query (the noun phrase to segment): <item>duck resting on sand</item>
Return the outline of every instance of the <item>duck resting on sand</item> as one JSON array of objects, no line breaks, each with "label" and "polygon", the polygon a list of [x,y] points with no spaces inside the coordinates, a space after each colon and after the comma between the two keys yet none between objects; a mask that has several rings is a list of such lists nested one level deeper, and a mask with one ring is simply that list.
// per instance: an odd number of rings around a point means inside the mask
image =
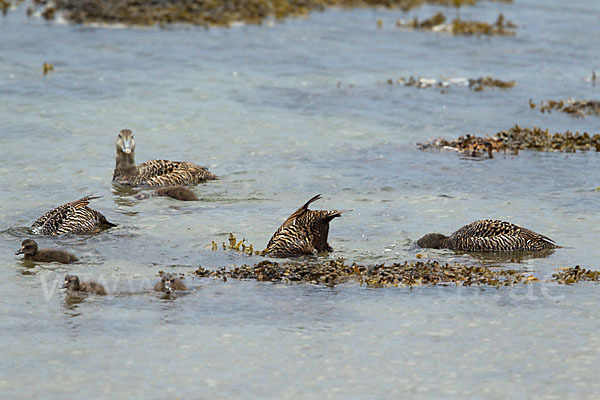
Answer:
[{"label": "duck resting on sand", "polygon": [[417,241],[418,246],[425,248],[448,249],[466,251],[538,251],[548,249],[552,249],[562,247],[555,244],[553,240],[548,237],[527,229],[505,221],[504,220],[479,220],[464,226],[449,236],[437,233],[431,233],[424,236]]},{"label": "duck resting on sand", "polygon": [[311,203],[321,198],[320,193],[309,200],[291,215],[285,221],[272,236],[265,250],[265,254],[282,255],[292,255],[313,254],[333,250],[327,241],[330,221],[336,217],[340,217],[344,213],[352,210],[335,210],[331,211],[319,210],[309,210],[308,208]]},{"label": "duck resting on sand", "polygon": [[218,179],[215,175],[209,172],[207,168],[195,164],[191,162],[179,161],[157,160],[148,161],[137,165],[135,163],[135,143],[132,131],[128,129],[123,129],[120,132],[116,141],[116,164],[113,175],[113,183],[128,186],[169,186],[194,184],[210,180]]},{"label": "duck resting on sand", "polygon": [[101,198],[98,196],[87,196],[82,198],[57,207],[51,210],[39,218],[32,224],[34,234],[41,234],[55,236],[66,233],[95,233],[99,232],[103,229],[116,226],[115,224],[111,223],[99,212],[87,207],[90,200]]},{"label": "duck resting on sand", "polygon": [[65,264],[69,264],[78,260],[75,256],[65,251],[49,249],[38,249],[38,245],[33,239],[26,239],[21,244],[21,249],[14,254],[24,254],[23,260],[26,260],[40,262],[57,262]]}]

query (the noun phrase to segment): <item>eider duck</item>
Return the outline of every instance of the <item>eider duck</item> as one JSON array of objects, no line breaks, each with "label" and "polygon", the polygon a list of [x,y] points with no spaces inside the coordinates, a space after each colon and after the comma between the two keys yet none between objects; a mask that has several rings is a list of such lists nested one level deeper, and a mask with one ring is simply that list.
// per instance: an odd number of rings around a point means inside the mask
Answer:
[{"label": "eider duck", "polygon": [[176,200],[185,201],[198,201],[198,198],[195,193],[191,190],[182,186],[168,186],[170,187],[160,188],[152,193],[140,193],[134,197],[139,200],[147,198],[153,196],[165,196],[170,197]]},{"label": "eider duck", "polygon": [[210,180],[217,179],[216,175],[212,174],[208,169],[190,162],[185,162],[162,160],[156,160],[148,161],[138,165],[135,164],[135,143],[132,131],[128,129],[122,129],[119,134],[116,143],[116,164],[113,176],[113,183],[128,186],[168,186],[194,184]]},{"label": "eider duck", "polygon": [[538,251],[549,249],[559,248],[561,246],[556,245],[553,240],[548,237],[505,221],[497,220],[478,220],[462,227],[449,236],[447,236],[437,233],[431,233],[424,236],[417,241],[418,246],[426,248],[447,249],[466,251]]},{"label": "eider duck", "polygon": [[32,226],[34,233],[55,236],[66,233],[96,233],[101,231],[102,229],[117,226],[111,223],[99,212],[87,207],[90,200],[100,198],[99,196],[87,196],[82,198],[57,207],[51,210],[35,221]]},{"label": "eider duck", "polygon": [[159,291],[170,293],[176,290],[188,290],[187,286],[177,277],[173,274],[167,273],[162,276],[160,281],[155,285],[154,290]]},{"label": "eider duck", "polygon": [[81,282],[78,276],[74,275],[66,275],[64,279],[64,283],[63,288],[69,290],[69,291],[90,293],[100,295],[107,295],[107,292],[103,285],[93,281]]},{"label": "eider duck", "polygon": [[321,198],[320,193],[309,200],[291,215],[287,219],[274,234],[268,243],[265,253],[277,255],[292,255],[313,254],[333,250],[327,242],[330,221],[335,218],[350,210],[335,210],[331,211],[319,210],[309,210],[308,207],[311,203]]},{"label": "eider duck", "polygon": [[14,254],[24,254],[23,260],[26,260],[40,262],[57,262],[65,264],[69,264],[78,260],[75,256],[65,251],[48,249],[38,249],[38,245],[33,239],[26,239],[21,244],[21,249]]}]

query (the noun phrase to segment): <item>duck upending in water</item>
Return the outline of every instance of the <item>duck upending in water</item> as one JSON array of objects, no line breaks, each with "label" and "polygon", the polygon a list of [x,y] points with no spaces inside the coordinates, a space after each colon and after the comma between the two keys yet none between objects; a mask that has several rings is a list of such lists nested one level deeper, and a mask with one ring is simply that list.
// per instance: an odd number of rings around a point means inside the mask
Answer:
[{"label": "duck upending in water", "polygon": [[69,264],[78,260],[75,256],[65,251],[48,249],[38,249],[37,243],[31,239],[26,239],[21,244],[21,249],[14,254],[24,254],[23,260],[42,262],[57,262],[65,264]]},{"label": "duck upending in water", "polygon": [[95,294],[100,295],[107,295],[106,289],[100,284],[96,282],[91,281],[85,282],[80,282],[79,276],[73,275],[66,275],[64,279],[64,283],[63,288],[74,292],[83,292]]},{"label": "duck upending in water", "polygon": [[132,131],[128,129],[122,129],[119,134],[116,143],[116,164],[113,176],[113,183],[128,186],[168,186],[194,184],[210,180],[217,179],[216,175],[212,174],[208,169],[190,162],[183,162],[163,160],[154,160],[135,165],[135,143]]},{"label": "duck upending in water", "polygon": [[265,253],[280,255],[292,255],[311,254],[333,250],[327,242],[330,221],[335,218],[350,210],[335,210],[331,211],[319,210],[309,210],[308,207],[311,203],[321,198],[320,194],[313,197],[291,215],[286,220],[273,235],[268,243]]},{"label": "duck upending in water", "polygon": [[154,290],[157,291],[161,291],[169,293],[173,292],[175,290],[188,290],[187,286],[177,277],[173,274],[167,273],[162,276],[160,281],[155,285]]},{"label": "duck upending in water", "polygon": [[66,233],[95,233],[99,232],[103,229],[116,226],[115,224],[111,223],[99,212],[87,207],[90,200],[100,198],[99,196],[87,196],[82,198],[57,207],[48,212],[34,222],[32,226],[34,233],[55,236]]},{"label": "duck upending in water", "polygon": [[470,251],[538,251],[549,249],[559,248],[561,246],[556,245],[553,240],[548,237],[505,221],[497,220],[478,220],[462,227],[449,236],[437,233],[431,233],[424,236],[417,241],[418,246],[426,248],[435,248],[439,249],[444,248],[455,250]]}]

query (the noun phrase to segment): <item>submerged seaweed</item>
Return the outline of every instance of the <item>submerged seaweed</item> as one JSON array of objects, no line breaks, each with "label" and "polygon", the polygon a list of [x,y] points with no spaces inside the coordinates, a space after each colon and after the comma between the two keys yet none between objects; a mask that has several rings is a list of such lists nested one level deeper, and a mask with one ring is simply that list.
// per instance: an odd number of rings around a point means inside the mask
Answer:
[{"label": "submerged seaweed", "polygon": [[437,149],[446,149],[456,151],[463,154],[475,157],[487,156],[493,159],[493,152],[508,151],[515,153],[522,149],[551,152],[556,151],[569,152],[593,150],[600,151],[600,134],[589,135],[586,131],[582,135],[578,132],[573,133],[569,131],[562,133],[556,133],[552,134],[547,131],[537,127],[531,128],[523,128],[516,125],[507,131],[501,131],[492,136],[482,137],[467,135],[451,140],[440,138],[424,143],[417,143],[418,148],[422,150]]}]

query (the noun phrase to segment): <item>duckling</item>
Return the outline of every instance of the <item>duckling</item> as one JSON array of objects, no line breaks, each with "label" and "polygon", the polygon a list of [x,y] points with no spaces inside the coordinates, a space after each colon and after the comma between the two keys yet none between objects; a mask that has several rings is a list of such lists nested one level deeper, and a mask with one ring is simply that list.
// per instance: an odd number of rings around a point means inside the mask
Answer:
[{"label": "duckling", "polygon": [[59,250],[45,249],[38,249],[38,245],[33,239],[27,239],[22,242],[21,249],[14,254],[24,254],[23,260],[27,260],[41,262],[57,262],[65,264],[69,264],[78,260],[78,258],[67,252]]},{"label": "duckling", "polygon": [[321,252],[333,250],[327,241],[330,221],[336,217],[340,217],[344,213],[352,210],[335,210],[331,211],[319,210],[309,210],[308,207],[311,203],[321,198],[320,193],[309,200],[301,207],[288,217],[285,222],[281,225],[271,238],[264,252],[277,255],[292,255],[313,254]]},{"label": "duckling", "polygon": [[437,233],[431,233],[424,236],[417,241],[418,246],[426,248],[434,248],[438,249],[443,248],[455,250],[470,251],[539,251],[547,249],[552,249],[562,247],[555,244],[553,240],[548,237],[505,221],[487,219],[489,220],[478,220],[464,226],[449,236]]},{"label": "duckling", "polygon": [[177,200],[184,201],[198,201],[198,198],[194,192],[182,186],[168,186],[170,187],[161,188],[157,189],[154,193],[140,193],[134,197],[139,200],[147,198],[153,196],[167,196]]},{"label": "duckling", "polygon": [[154,290],[157,291],[161,291],[171,293],[175,290],[188,290],[187,286],[177,277],[173,274],[167,273],[162,276],[160,281],[155,285]]},{"label": "duckling", "polygon": [[73,275],[66,275],[64,279],[64,284],[62,288],[70,290],[68,291],[85,292],[100,295],[107,295],[106,289],[100,284],[96,282],[91,281],[85,282],[80,282],[79,276]]},{"label": "duckling", "polygon": [[199,183],[204,181],[217,179],[216,175],[212,174],[208,169],[190,162],[185,162],[162,160],[156,160],[148,161],[138,165],[135,164],[135,143],[132,131],[128,129],[122,129],[119,134],[116,143],[116,164],[113,176],[113,183],[128,186],[167,186],[193,184]]},{"label": "duckling", "polygon": [[57,207],[51,210],[36,220],[32,226],[34,233],[55,236],[66,233],[96,233],[101,231],[102,229],[117,226],[110,222],[99,212],[87,207],[90,200],[101,198],[98,196],[87,196],[82,198]]}]

